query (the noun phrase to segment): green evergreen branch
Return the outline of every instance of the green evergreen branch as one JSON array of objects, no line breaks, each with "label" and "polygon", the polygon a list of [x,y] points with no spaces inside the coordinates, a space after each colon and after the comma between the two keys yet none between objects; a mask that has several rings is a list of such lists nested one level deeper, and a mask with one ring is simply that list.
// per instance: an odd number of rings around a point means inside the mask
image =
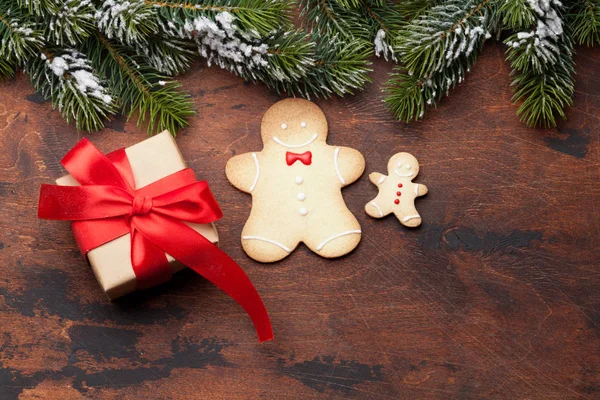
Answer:
[{"label": "green evergreen branch", "polygon": [[56,45],[75,45],[82,42],[91,34],[95,31],[95,9],[90,1],[72,0],[66,0],[59,2],[48,2],[44,7],[47,14],[48,18],[43,21],[43,26],[45,26],[44,35],[47,41]]},{"label": "green evergreen branch", "polygon": [[267,38],[265,42],[268,46],[268,55],[267,59],[268,65],[261,69],[256,78],[264,82],[269,86],[273,87],[277,86],[277,82],[291,82],[301,80],[314,65],[314,61],[315,43],[310,40],[310,36],[299,30],[298,31],[286,32],[281,31]]},{"label": "green evergreen branch", "polygon": [[225,12],[232,14],[236,18],[236,22],[242,30],[257,36],[267,35],[282,28],[288,28],[292,26],[291,16],[292,18],[291,0],[266,1],[262,0],[206,0],[176,1],[166,0],[162,1],[152,0],[144,0],[146,4],[158,10],[158,18],[164,25],[172,24],[176,26],[182,26],[187,23],[192,25],[194,19],[201,16],[207,16],[212,19],[218,14]]},{"label": "green evergreen branch", "polygon": [[38,56],[30,60],[26,67],[26,72],[30,77],[32,84],[43,97],[51,99],[53,108],[57,108],[68,123],[75,120],[77,130],[96,131],[104,127],[103,120],[116,111],[114,101],[108,89],[104,87],[100,78],[93,73],[89,60],[82,54],[75,50],[44,49]]},{"label": "green evergreen branch", "polygon": [[[517,6],[524,7],[521,11],[522,15],[529,13],[535,17],[530,27],[526,27],[520,32],[515,33],[506,40],[507,47],[507,58],[511,63],[513,79],[511,85],[515,87],[514,102],[520,104],[517,113],[523,122],[530,126],[539,126],[550,127],[556,125],[556,116],[565,117],[564,109],[572,104],[572,98],[574,94],[573,43],[569,27],[564,24],[562,17],[562,5],[557,2],[516,3],[512,12],[519,13]],[[511,28],[517,30],[517,26]]]},{"label": "green evergreen branch", "polygon": [[187,118],[195,113],[192,103],[188,94],[179,90],[180,84],[169,80],[147,64],[144,59],[136,55],[128,48],[99,35],[87,41],[86,46],[93,64],[97,71],[109,79],[109,83],[117,95],[122,106],[130,118],[134,113],[138,112],[137,126],[147,123],[147,129],[149,133],[157,132],[167,129],[174,135],[182,128],[188,125]]},{"label": "green evergreen branch", "polygon": [[384,100],[394,116],[398,119],[406,123],[422,119],[428,107],[437,107],[438,102],[445,96],[448,96],[450,91],[458,84],[462,83],[476,56],[472,55],[470,57],[458,62],[452,63],[451,66],[444,69],[429,76],[420,78],[403,72],[398,68],[396,68],[391,78],[384,86],[384,91],[385,95]]},{"label": "green evergreen branch", "polygon": [[597,44],[600,45],[600,0],[576,0],[573,3],[568,15],[574,39],[578,43],[591,47]]},{"label": "green evergreen branch", "polygon": [[192,42],[170,37],[164,38],[153,36],[147,39],[145,43],[135,46],[136,52],[144,57],[148,63],[150,65],[159,72],[169,76],[174,76],[182,73],[190,67],[194,59],[197,54],[196,47]]},{"label": "green evergreen branch", "polygon": [[0,58],[4,59],[7,63],[21,64],[25,62],[27,58],[35,54],[43,45],[42,32],[37,24],[26,14],[19,7],[14,7],[11,0],[0,0]]},{"label": "green evergreen branch", "polygon": [[110,39],[117,39],[121,42],[130,45],[143,45],[149,36],[155,32],[158,26],[157,13],[155,7],[142,0],[132,0],[116,5],[113,0],[104,0],[100,6],[96,14],[98,28]]},{"label": "green evergreen branch", "polygon": [[337,36],[341,38],[370,40],[370,35],[368,23],[360,11],[340,4],[334,0],[299,0],[300,15],[303,19],[303,25],[308,31],[317,32],[324,35]]},{"label": "green evergreen branch", "polygon": [[527,0],[512,0],[508,1],[504,1],[500,6],[499,11],[502,16],[502,20],[503,24],[515,30],[529,29],[536,21],[536,17],[533,10],[528,5]]},{"label": "green evergreen branch", "polygon": [[0,58],[0,80],[7,78],[11,78],[14,77],[15,68],[13,64],[12,64],[6,60]]},{"label": "green evergreen branch", "polygon": [[395,8],[406,23],[409,23],[415,19],[423,15],[430,9],[441,4],[443,0],[405,0],[397,3],[394,8]]},{"label": "green evergreen branch", "polygon": [[564,108],[572,105],[572,99],[574,92],[574,75],[573,61],[570,54],[561,53],[559,61],[555,67],[548,69],[541,73],[531,70],[527,72],[518,72],[510,85],[518,87],[512,100],[521,103],[517,112],[523,122],[529,126],[556,127],[556,115],[565,118]]},{"label": "green evergreen branch", "polygon": [[344,42],[337,37],[320,36],[316,32],[312,37],[312,41],[316,43],[314,65],[308,69],[305,76],[300,80],[292,81],[274,82],[273,86],[279,92],[284,92],[309,98],[313,97],[320,97],[327,98],[333,95],[342,96],[346,94],[352,94],[355,90],[359,90],[370,80],[369,73],[371,72],[369,59],[372,55],[372,48],[363,41],[355,40]]},{"label": "green evergreen branch", "polygon": [[456,59],[463,54],[467,56],[481,46],[484,41],[491,36],[486,25],[489,18],[488,12],[491,0],[451,0],[443,5],[434,7],[425,14],[414,20],[401,31],[397,50],[405,67],[410,74],[414,74],[420,77],[430,75],[447,67]]}]

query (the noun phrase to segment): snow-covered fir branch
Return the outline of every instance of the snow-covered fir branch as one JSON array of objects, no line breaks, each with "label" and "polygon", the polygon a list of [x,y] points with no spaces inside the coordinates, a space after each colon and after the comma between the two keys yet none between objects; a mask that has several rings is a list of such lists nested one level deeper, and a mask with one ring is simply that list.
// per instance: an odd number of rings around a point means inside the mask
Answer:
[{"label": "snow-covered fir branch", "polygon": [[[71,90],[77,90],[82,96],[95,98],[107,104],[111,104],[113,101],[108,89],[101,84],[100,78],[93,74],[90,60],[74,49],[70,49],[59,56],[49,56],[43,52],[40,56],[45,62],[47,69],[46,74],[52,74],[59,79],[60,84]],[[62,102],[59,94],[58,104],[60,110]],[[64,94],[68,91],[60,91]],[[53,77],[48,77],[50,81]]]},{"label": "snow-covered fir branch", "polygon": [[75,45],[88,35],[90,30],[95,24],[95,17],[94,8],[91,0],[68,0],[63,2],[58,2],[52,5],[56,8],[51,10],[48,28],[50,34],[48,40],[57,45],[62,45],[64,38],[71,45]]},{"label": "snow-covered fir branch", "polygon": [[527,4],[537,17],[535,25],[531,30],[518,32],[510,37],[506,44],[511,48],[524,53],[529,56],[533,68],[540,70],[547,64],[553,65],[560,60],[560,52],[565,49],[558,43],[563,33],[563,22],[559,14],[563,6],[559,0],[527,0]]},{"label": "snow-covered fir branch", "polygon": [[129,0],[125,1],[111,0],[104,0],[96,12],[97,26],[108,38],[115,39],[128,44],[143,44],[149,34],[153,33],[156,27],[156,9],[148,4],[143,0]]},{"label": "snow-covered fir branch", "polygon": [[235,18],[231,13],[224,11],[216,14],[213,20],[205,16],[200,16],[190,20],[186,20],[183,26],[178,26],[169,20],[162,29],[170,34],[185,39],[193,39],[197,45],[199,54],[207,60],[209,66],[213,64],[237,74],[244,76],[248,74],[256,80],[255,70],[268,67],[268,45],[260,41],[258,33],[250,34],[241,30],[234,24]]},{"label": "snow-covered fir branch", "polygon": [[34,22],[18,18],[20,17],[18,9],[9,8],[5,13],[0,12],[0,57],[6,60],[13,60],[19,63],[23,63],[32,53],[43,45],[43,39],[38,25]]},{"label": "snow-covered fir branch", "polygon": [[469,0],[465,2],[459,1],[452,1],[439,6],[432,7],[428,12],[415,19],[406,28],[401,31],[397,50],[409,73],[421,76],[430,75],[448,68],[455,62],[471,57],[484,41],[491,37],[489,30],[489,11],[487,7],[488,1],[475,1]]}]

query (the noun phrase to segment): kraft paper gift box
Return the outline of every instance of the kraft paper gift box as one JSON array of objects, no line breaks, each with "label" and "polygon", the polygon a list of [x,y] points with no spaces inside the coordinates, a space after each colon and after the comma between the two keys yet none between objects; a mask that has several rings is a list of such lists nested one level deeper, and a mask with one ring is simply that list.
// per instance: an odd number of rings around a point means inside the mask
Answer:
[{"label": "kraft paper gift box", "polygon": [[[167,131],[163,132],[125,149],[134,177],[136,189],[143,187],[172,174],[186,168],[185,162],[178,148],[172,135]],[[109,299],[113,300],[136,290],[136,278],[131,261],[130,235],[129,233],[87,252],[87,258],[98,281]],[[199,224],[184,222],[189,226],[213,243],[218,246],[218,233],[214,224]],[[57,185],[68,186],[78,186],[79,184],[70,174],[56,180]],[[173,273],[185,268],[183,264],[166,254]]]}]

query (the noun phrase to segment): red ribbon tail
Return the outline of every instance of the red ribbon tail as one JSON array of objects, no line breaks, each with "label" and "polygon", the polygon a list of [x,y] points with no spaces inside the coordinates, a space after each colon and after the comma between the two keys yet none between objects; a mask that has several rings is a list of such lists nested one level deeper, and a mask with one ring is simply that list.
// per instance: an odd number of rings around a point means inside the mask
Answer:
[{"label": "red ribbon tail", "polygon": [[190,268],[210,281],[230,296],[241,306],[242,306],[251,319],[255,327],[258,336],[259,342],[273,340],[274,336],[270,320],[265,306],[257,291],[250,280],[241,268],[224,252],[212,244],[214,249],[211,255],[211,266],[207,267],[206,261],[198,262],[194,264],[185,264]]},{"label": "red ribbon tail", "polygon": [[[248,277],[238,264],[219,248],[185,224],[179,220],[151,213],[143,216],[135,216],[140,220],[134,220],[135,226],[139,233],[177,260],[181,262],[217,286],[237,302],[247,313],[255,326],[260,342],[274,339],[271,323],[265,306],[256,289]],[[177,235],[165,234],[165,232],[177,232]],[[136,257],[132,255],[132,261]]]}]

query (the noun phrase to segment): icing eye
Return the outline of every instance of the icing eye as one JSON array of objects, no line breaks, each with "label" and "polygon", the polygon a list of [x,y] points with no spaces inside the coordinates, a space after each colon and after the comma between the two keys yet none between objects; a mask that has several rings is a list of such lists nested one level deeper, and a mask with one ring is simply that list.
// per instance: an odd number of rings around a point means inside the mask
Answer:
[{"label": "icing eye", "polygon": [[306,122],[301,122],[300,126],[303,128],[305,128],[307,126]]},{"label": "icing eye", "polygon": [[285,130],[287,128],[287,124],[284,123],[281,125],[281,129]]},{"label": "icing eye", "polygon": [[402,163],[401,162],[397,162],[396,165],[397,167],[401,167]]},{"label": "icing eye", "polygon": [[409,164],[407,164],[405,165],[406,169],[410,169],[409,170],[413,167]]}]

